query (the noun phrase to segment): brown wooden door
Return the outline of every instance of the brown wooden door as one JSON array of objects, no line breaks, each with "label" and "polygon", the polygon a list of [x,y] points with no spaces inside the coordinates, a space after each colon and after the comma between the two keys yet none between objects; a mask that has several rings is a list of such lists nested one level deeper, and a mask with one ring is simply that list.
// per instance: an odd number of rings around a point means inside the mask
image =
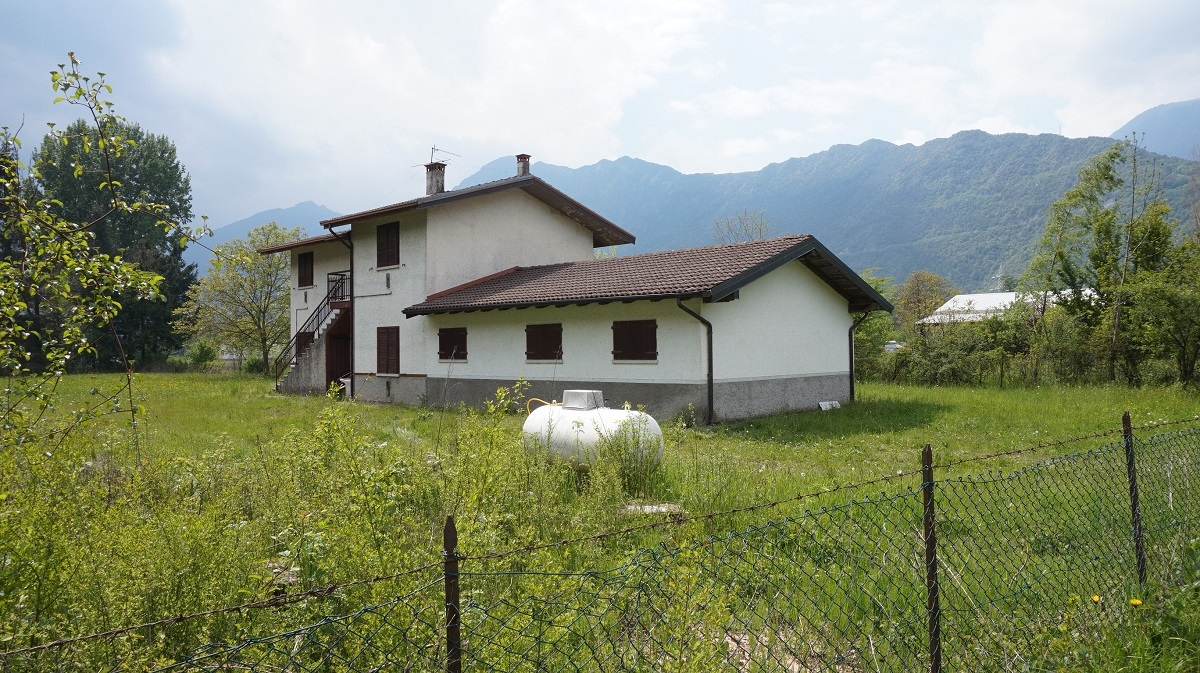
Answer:
[{"label": "brown wooden door", "polygon": [[329,334],[326,353],[326,388],[335,381],[351,373],[351,340],[349,335],[337,335]]}]

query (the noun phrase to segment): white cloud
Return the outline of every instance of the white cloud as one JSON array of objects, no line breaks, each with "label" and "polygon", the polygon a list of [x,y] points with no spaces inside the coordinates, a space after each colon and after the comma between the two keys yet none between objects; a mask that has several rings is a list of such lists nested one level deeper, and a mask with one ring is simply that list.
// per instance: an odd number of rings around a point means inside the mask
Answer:
[{"label": "white cloud", "polygon": [[174,85],[174,93],[216,116],[243,120],[295,161],[277,170],[277,181],[308,182],[318,177],[332,192],[358,191],[359,202],[340,206],[358,208],[364,193],[391,194],[389,185],[424,160],[432,143],[459,153],[467,171],[495,157],[495,152],[527,151],[558,163],[588,163],[616,151],[622,142],[614,131],[630,98],[659,85],[660,78],[698,67],[694,52],[704,44],[699,27],[723,17],[721,8],[713,3],[573,2],[550,3],[527,0],[460,3],[453,9],[427,9],[413,13],[412,7],[359,1],[332,4],[324,2],[246,3],[229,0],[205,3],[177,2],[182,28],[178,44],[156,53],[159,76]]},{"label": "white cloud", "polygon": [[[745,170],[869,138],[918,143],[968,128],[1081,135],[1110,133],[1137,113],[1161,103],[1200,97],[1200,45],[1194,38],[1200,7],[1194,0],[993,0],[982,4],[942,0],[811,0],[803,3],[703,1],[470,0],[427,4],[300,0],[140,0],[135,18],[117,22],[103,6],[82,8],[65,23],[39,2],[21,6],[20,20],[30,32],[0,34],[0,78],[20,93],[0,100],[3,124],[16,122],[46,82],[26,71],[44,72],[63,57],[60,46],[83,42],[85,66],[109,71],[122,113],[175,140],[193,176],[197,212],[213,213],[218,223],[309,198],[346,212],[419,194],[431,144],[464,156],[452,160],[451,183],[499,155],[525,151],[553,164],[580,165],[628,154],[691,172]],[[130,37],[117,43],[92,38],[122,30]]]},{"label": "white cloud", "polygon": [[1200,21],[1200,4],[1174,0],[1131,3],[1124,0],[1073,0],[1048,4],[1034,1],[1007,2],[995,5],[971,59],[981,78],[980,89],[991,103],[1034,98],[1050,101],[1064,135],[1108,135],[1137,114],[1155,105],[1200,96],[1200,46],[1193,34]]}]

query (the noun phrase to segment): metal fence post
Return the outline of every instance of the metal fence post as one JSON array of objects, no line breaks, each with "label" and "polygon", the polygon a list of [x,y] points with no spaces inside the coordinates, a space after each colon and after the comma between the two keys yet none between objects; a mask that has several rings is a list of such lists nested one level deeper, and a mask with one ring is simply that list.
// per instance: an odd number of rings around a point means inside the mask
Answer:
[{"label": "metal fence post", "polygon": [[931,445],[925,444],[922,453],[922,483],[924,523],[928,627],[930,663],[929,668],[930,673],[940,673],[942,669],[941,660],[939,586],[937,576],[937,569],[933,466]]},{"label": "metal fence post", "polygon": [[447,656],[445,669],[447,673],[460,673],[462,653],[461,648],[459,578],[458,557],[457,553],[458,535],[453,515],[448,515],[443,531],[444,543],[444,576],[446,619],[446,638]]},{"label": "metal fence post", "polygon": [[1133,437],[1130,414],[1126,410],[1122,420],[1131,512],[1133,539],[1135,549],[1138,579],[1140,584],[1145,585],[1147,576],[1147,559],[1144,545],[1139,493],[1137,482]]}]

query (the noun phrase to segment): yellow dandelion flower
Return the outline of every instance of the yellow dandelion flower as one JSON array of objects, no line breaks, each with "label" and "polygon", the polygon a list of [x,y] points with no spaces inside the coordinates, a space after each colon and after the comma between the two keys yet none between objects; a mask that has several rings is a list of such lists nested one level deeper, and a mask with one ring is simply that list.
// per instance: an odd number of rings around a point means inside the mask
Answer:
[{"label": "yellow dandelion flower", "polygon": [[1100,596],[1096,595],[1092,595],[1091,600],[1095,603],[1099,603],[1101,599],[1100,600]]},{"label": "yellow dandelion flower", "polygon": [[1130,600],[1130,604],[1136,607],[1136,606],[1140,606],[1143,602],[1139,599],[1135,598],[1131,599]]}]

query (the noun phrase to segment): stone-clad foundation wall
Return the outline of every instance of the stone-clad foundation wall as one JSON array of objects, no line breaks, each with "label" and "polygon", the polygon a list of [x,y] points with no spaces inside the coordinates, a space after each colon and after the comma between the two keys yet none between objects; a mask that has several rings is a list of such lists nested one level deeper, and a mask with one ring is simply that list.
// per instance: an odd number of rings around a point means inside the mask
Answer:
[{"label": "stone-clad foundation wall", "polygon": [[304,352],[295,366],[280,379],[279,386],[279,392],[294,394],[325,394],[325,375],[326,347],[327,339],[323,336],[313,342],[308,349]]},{"label": "stone-clad foundation wall", "polygon": [[372,376],[356,375],[354,382],[354,393],[356,398],[361,400],[410,406],[418,406],[426,403],[426,378],[421,376]]},{"label": "stone-clad foundation wall", "polygon": [[[848,402],[850,394],[849,373],[837,373],[796,377],[787,377],[741,381],[717,381],[714,386],[714,412],[717,420],[733,420],[760,416],[779,412],[815,409],[821,401]],[[698,419],[703,414],[697,413]]]},{"label": "stone-clad foundation wall", "polygon": [[[716,420],[723,421],[754,417],[779,412],[817,408],[819,402],[833,400],[847,402],[850,392],[848,374],[838,374],[723,382],[719,381],[714,384]],[[689,404],[696,419],[702,422],[707,404],[706,384],[673,384],[571,381],[531,381],[525,397],[561,401],[563,391],[570,389],[600,389],[610,406],[618,407],[627,402],[635,407],[642,406],[655,418],[665,420],[688,411]],[[409,405],[427,404],[434,407],[460,404],[477,405],[494,396],[500,386],[512,387],[514,380],[359,376],[355,383],[356,398],[368,401]]]}]

